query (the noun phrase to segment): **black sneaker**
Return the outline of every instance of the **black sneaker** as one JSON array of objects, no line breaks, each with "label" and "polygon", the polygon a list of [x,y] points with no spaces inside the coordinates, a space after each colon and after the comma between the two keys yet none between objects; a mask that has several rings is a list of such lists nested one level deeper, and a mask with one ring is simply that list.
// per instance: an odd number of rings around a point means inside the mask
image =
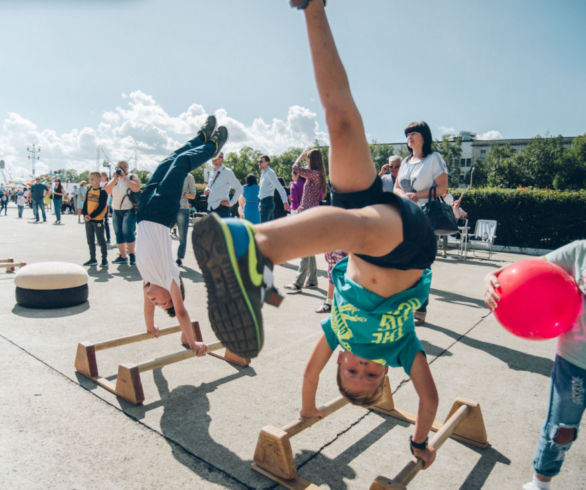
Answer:
[{"label": "black sneaker", "polygon": [[129,264],[131,265],[135,265],[136,263],[136,259],[135,254],[129,254]]},{"label": "black sneaker", "polygon": [[89,260],[84,263],[83,262],[83,266],[94,266],[98,264],[97,260],[92,258],[89,259]]},{"label": "black sneaker", "polygon": [[256,357],[262,348],[264,337],[261,308],[263,301],[278,306],[283,299],[272,285],[272,263],[260,253],[254,239],[254,228],[252,224],[244,220],[230,218],[223,221],[216,213],[210,213],[206,217],[196,220],[192,236],[196,258],[203,275],[208,295],[208,314],[213,331],[226,348],[244,358]]},{"label": "black sneaker", "polygon": [[216,147],[215,151],[211,157],[214,158],[220,151],[226,142],[228,138],[228,131],[226,127],[220,125],[216,130],[211,136],[209,140],[210,142],[215,143]]},{"label": "black sneaker", "polygon": [[[294,8],[303,9],[305,9],[310,2],[312,0],[290,0],[290,6]],[[324,7],[326,4],[327,0],[323,0],[324,2]]]},{"label": "black sneaker", "polygon": [[176,263],[178,266],[182,266],[182,259],[178,258],[176,261]]},{"label": "black sneaker", "polygon": [[124,259],[121,255],[117,255],[119,256],[113,261],[111,262],[114,264],[128,264],[128,259],[126,256]]},{"label": "black sneaker", "polygon": [[107,258],[103,258],[101,262],[101,267],[105,268],[109,266]]},{"label": "black sneaker", "polygon": [[217,122],[215,116],[211,115],[207,117],[205,124],[200,128],[196,136],[203,138],[204,142],[210,141],[210,139],[216,127]]}]

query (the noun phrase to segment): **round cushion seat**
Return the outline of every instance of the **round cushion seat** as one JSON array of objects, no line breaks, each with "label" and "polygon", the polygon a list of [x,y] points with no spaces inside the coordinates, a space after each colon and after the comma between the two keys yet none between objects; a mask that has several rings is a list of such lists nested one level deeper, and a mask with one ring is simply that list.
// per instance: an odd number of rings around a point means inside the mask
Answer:
[{"label": "round cushion seat", "polygon": [[16,300],[19,305],[34,308],[59,308],[77,305],[87,301],[88,295],[88,275],[86,270],[80,265],[64,262],[40,262],[24,266],[15,274]]}]

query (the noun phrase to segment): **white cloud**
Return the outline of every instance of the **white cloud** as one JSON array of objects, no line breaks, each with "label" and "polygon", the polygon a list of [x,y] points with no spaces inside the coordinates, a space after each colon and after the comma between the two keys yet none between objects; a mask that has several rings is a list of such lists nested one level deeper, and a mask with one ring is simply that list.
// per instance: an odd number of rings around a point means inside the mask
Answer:
[{"label": "white cloud", "polygon": [[[41,147],[40,159],[35,166],[37,174],[60,168],[83,170],[96,169],[97,146],[103,149],[101,160],[105,154],[114,161],[121,159],[132,161],[136,153],[139,168],[152,171],[163,157],[195,134],[206,118],[207,111],[200,104],[193,104],[177,116],[169,115],[152,96],[141,91],[136,91],[122,95],[122,104],[114,109],[105,111],[96,127],[75,128],[61,135],[51,128],[39,129],[35,123],[15,113],[9,113],[3,123],[0,133],[1,158],[5,160],[8,173],[13,177],[30,177],[31,165],[26,156],[26,147],[33,143]],[[249,146],[269,154],[278,154],[292,147],[308,147],[317,139],[323,144],[328,144],[328,133],[320,129],[315,112],[300,106],[291,106],[284,120],[276,118],[269,122],[257,117],[250,126],[231,117],[225,109],[220,109],[215,112],[218,122],[228,127],[230,138],[225,148],[227,152],[240,150],[243,146]]]},{"label": "white cloud", "polygon": [[480,140],[490,140],[503,139],[503,137],[501,133],[497,130],[490,130],[483,133],[477,135],[477,139]]},{"label": "white cloud", "polygon": [[446,134],[457,134],[457,130],[455,128],[443,126],[439,126],[440,133],[442,136]]}]

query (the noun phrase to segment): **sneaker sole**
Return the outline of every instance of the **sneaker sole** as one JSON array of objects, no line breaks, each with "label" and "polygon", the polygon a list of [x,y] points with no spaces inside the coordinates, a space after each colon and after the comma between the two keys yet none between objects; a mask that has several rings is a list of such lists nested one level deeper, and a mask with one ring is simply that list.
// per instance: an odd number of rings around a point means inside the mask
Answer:
[{"label": "sneaker sole", "polygon": [[214,333],[226,348],[240,356],[247,358],[252,358],[258,355],[262,347],[264,338],[263,333],[262,320],[257,318],[245,289],[242,278],[238,270],[237,260],[233,250],[231,235],[227,226],[213,213],[198,221],[191,236],[196,259],[202,272],[208,295],[208,315]]}]

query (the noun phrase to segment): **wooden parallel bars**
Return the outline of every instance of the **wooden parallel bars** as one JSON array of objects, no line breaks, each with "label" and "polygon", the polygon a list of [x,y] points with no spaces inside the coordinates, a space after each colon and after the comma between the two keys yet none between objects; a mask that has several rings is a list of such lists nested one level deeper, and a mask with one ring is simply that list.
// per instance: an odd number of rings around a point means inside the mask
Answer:
[{"label": "wooden parallel bars", "polygon": [[[79,372],[107,390],[136,405],[141,404],[144,400],[144,395],[140,373],[158,368],[196,356],[195,350],[184,350],[137,364],[131,364],[127,363],[119,365],[115,384],[109,380],[99,375],[95,352],[155,338],[152,333],[142,333],[108,340],[93,344],[86,342],[79,343],[75,360],[75,368]],[[213,356],[241,366],[248,366],[251,360],[242,358],[226,349],[224,356],[214,352],[224,347],[220,341],[208,346],[208,353]],[[159,330],[159,336],[169,335],[181,331],[180,325]],[[198,322],[192,322],[195,338],[199,341],[203,340]],[[181,334],[181,343],[187,344],[183,334]]]},{"label": "wooden parallel bars", "polygon": [[[287,488],[295,490],[320,488],[298,476],[294,461],[290,438],[321,420],[319,417],[306,418],[301,417],[280,428],[266,425],[260,432],[254,456],[254,462],[252,468]],[[458,399],[453,405],[444,424],[434,423],[431,430],[437,432],[431,442],[437,449],[449,437],[455,438],[480,447],[486,447],[488,443],[482,415],[478,404],[464,399]],[[386,378],[381,402],[372,408],[376,411],[410,423],[415,423],[416,416],[407,412],[395,408],[388,378]],[[338,397],[319,409],[327,416],[349,403],[342,397]],[[379,476],[373,485],[383,485],[391,481]],[[377,486],[370,489],[379,490],[386,488],[404,488],[400,487]],[[422,463],[418,463],[420,467],[416,470],[410,468],[409,472],[414,471],[412,479],[419,470]]]},{"label": "wooden parallel bars", "polygon": [[26,265],[26,263],[25,262],[15,263],[13,258],[9,258],[5,259],[0,259],[0,268],[4,267],[5,268],[7,273],[11,273],[15,272],[15,268],[18,267],[22,267]]}]

